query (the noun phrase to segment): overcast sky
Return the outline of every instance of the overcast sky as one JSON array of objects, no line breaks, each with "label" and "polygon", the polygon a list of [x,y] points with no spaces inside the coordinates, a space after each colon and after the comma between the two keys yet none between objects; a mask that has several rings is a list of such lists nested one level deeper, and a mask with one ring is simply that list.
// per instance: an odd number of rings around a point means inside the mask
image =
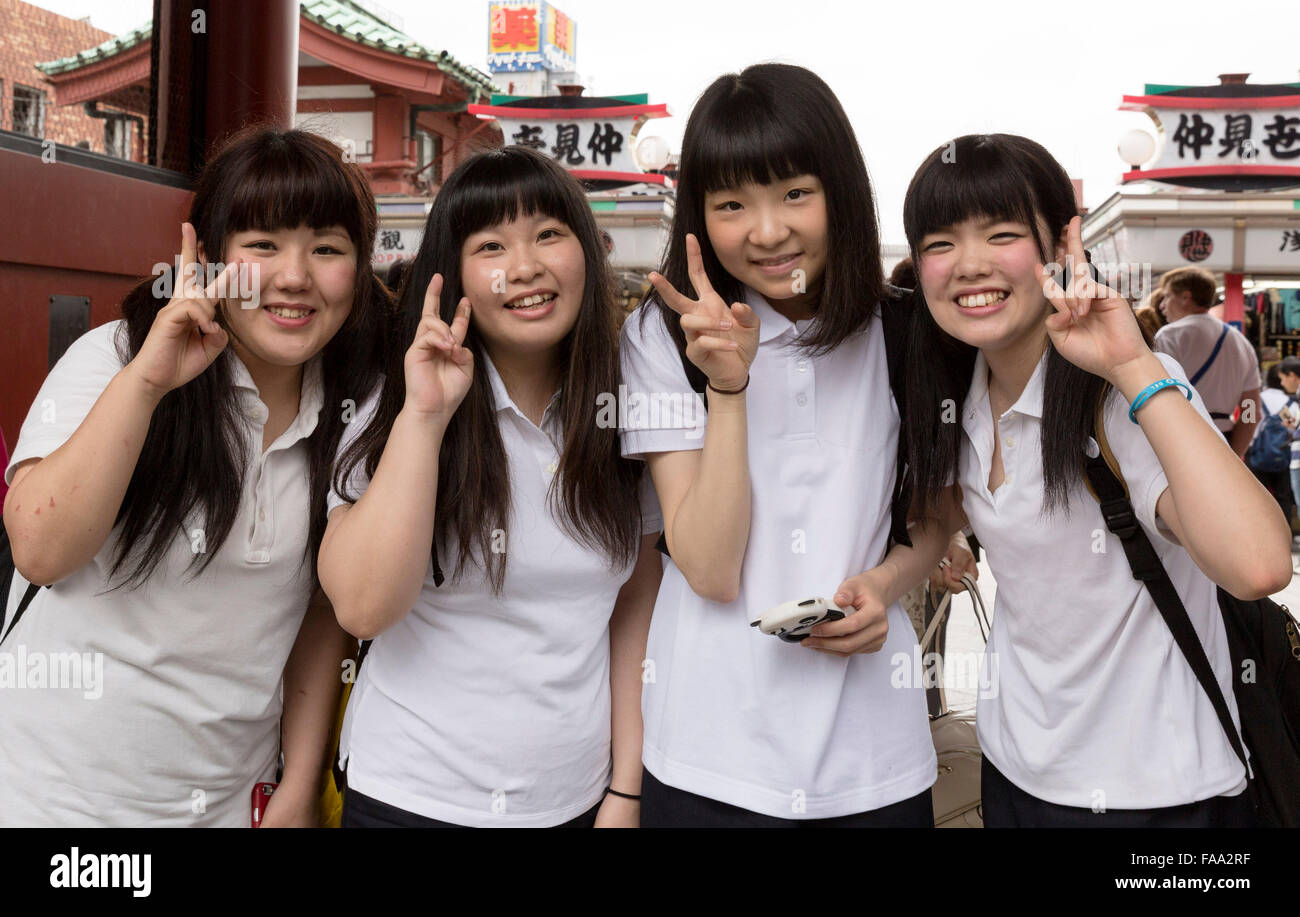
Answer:
[{"label": "overcast sky", "polygon": [[[1204,85],[1216,83],[1219,72],[1249,72],[1257,83],[1300,81],[1300,2],[1263,0],[1056,3],[1049,0],[990,0],[985,3],[911,0],[886,4],[825,0],[558,0],[555,5],[577,23],[577,68],[590,94],[648,93],[652,103],[667,103],[674,117],[651,122],[642,132],[662,134],[675,152],[692,103],[715,77],[759,61],[775,60],[809,67],[823,77],[838,95],[854,125],[874,182],[886,242],[902,243],[901,207],[908,180],[928,152],[955,135],[997,131],[1024,134],[1044,144],[1074,177],[1084,179],[1085,204],[1093,208],[1114,192],[1124,167],[1114,150],[1120,136],[1134,127],[1151,127],[1146,115],[1116,111],[1122,95],[1142,93],[1144,83]],[[381,5],[404,19],[404,30],[417,40],[486,71],[488,0],[381,0]],[[152,16],[152,0],[38,0],[38,5],[120,34]]]}]

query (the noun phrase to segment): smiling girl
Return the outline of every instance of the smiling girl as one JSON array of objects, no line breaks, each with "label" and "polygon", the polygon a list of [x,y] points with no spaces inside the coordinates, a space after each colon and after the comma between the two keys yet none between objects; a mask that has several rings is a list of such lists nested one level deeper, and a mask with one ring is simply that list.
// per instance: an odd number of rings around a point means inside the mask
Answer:
[{"label": "smiling girl", "polygon": [[961,137],[931,154],[911,181],[903,217],[923,293],[908,366],[911,460],[920,504],[950,527],[969,520],[985,549],[999,588],[988,652],[998,659],[992,691],[980,695],[977,723],[984,759],[983,809],[986,826],[1180,826],[1240,824],[1248,815],[1245,774],[1211,705],[1143,583],[1136,580],[1085,484],[1084,457],[1097,454],[1096,424],[1102,425],[1135,511],[1186,607],[1236,721],[1231,662],[1214,584],[1241,598],[1265,597],[1291,581],[1285,522],[1277,506],[1218,434],[1177,361],[1148,349],[1129,303],[1083,274],[1062,288],[1043,264],[1084,265],[1076,200],[1067,174],[1041,145],[1021,137],[998,134]]},{"label": "smiling girl", "polygon": [[[102,678],[97,686],[53,684],[44,690],[0,689],[0,822],[10,825],[247,826],[254,784],[273,780],[283,751],[283,778],[266,810],[263,825],[312,825],[347,640],[315,587],[314,558],[324,527],[329,467],[347,419],[344,403],[369,391],[380,374],[389,300],[369,268],[376,221],[374,201],[364,178],[329,141],[307,133],[262,128],[239,135],[213,156],[198,181],[170,300],[155,298],[152,278],[134,289],[123,302],[123,319],[94,329],[76,341],[47,377],[30,412],[6,473],[5,523],[17,567],[6,622],[30,583],[47,584],[4,640],[4,650],[49,664],[75,656]],[[241,270],[258,280],[255,303],[221,298]],[[227,267],[202,271],[213,252]],[[206,286],[194,279],[221,270]]]},{"label": "smiling girl", "polygon": [[638,706],[646,630],[660,571],[654,536],[660,528],[652,493],[636,465],[620,458],[617,430],[597,418],[601,395],[619,391],[615,309],[604,248],[582,189],[560,166],[530,150],[515,147],[473,155],[447,179],[436,198],[404,289],[406,355],[360,414],[375,420],[342,451],[320,563],[322,582],[345,629],[372,643],[347,708],[340,749],[347,766],[343,827],[422,826],[636,826],[639,816],[641,723]]},{"label": "smiling girl", "polygon": [[[792,825],[926,826],[932,823],[930,791],[937,769],[922,685],[895,686],[891,658],[916,648],[914,633],[895,593],[885,601],[844,581],[851,573],[879,564],[889,539],[901,409],[891,394],[882,304],[886,296],[871,187],[854,132],[832,90],[808,69],[763,63],[716,80],[699,99],[685,129],[677,207],[663,273],[650,275],[657,294],[623,325],[622,359],[629,393],[648,397],[704,391],[708,410],[703,422],[668,416],[623,430],[623,454],[646,460],[662,507],[669,552],[646,652],[656,676],[645,684],[644,824],[673,826]],[[749,623],[774,605],[818,596],[832,598],[850,614],[795,645],[765,635]],[[945,545],[897,549],[904,589],[921,581]]]}]

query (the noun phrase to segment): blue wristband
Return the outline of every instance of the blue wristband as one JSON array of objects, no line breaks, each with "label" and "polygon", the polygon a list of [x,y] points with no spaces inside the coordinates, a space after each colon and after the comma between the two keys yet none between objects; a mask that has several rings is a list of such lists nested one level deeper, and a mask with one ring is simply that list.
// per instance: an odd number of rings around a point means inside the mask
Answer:
[{"label": "blue wristband", "polygon": [[1186,393],[1188,401],[1192,400],[1192,393],[1190,388],[1187,384],[1172,378],[1166,378],[1151,384],[1141,391],[1133,401],[1129,410],[1129,418],[1134,424],[1138,423],[1134,413],[1147,402],[1152,395],[1164,389],[1176,386],[1182,388]]}]

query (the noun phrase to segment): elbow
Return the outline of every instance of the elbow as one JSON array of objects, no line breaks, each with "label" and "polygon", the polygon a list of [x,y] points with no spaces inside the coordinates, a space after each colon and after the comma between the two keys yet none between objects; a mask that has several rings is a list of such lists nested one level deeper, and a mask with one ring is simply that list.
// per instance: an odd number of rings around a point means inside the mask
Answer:
[{"label": "elbow", "polygon": [[727,577],[715,576],[711,577],[693,576],[687,575],[686,579],[688,584],[694,592],[702,598],[718,604],[729,604],[735,601],[739,596],[740,590],[739,577]]},{"label": "elbow", "polygon": [[372,611],[356,604],[336,603],[334,607],[336,619],[340,627],[351,636],[359,640],[371,640],[378,636],[384,629],[379,620],[379,616]]},{"label": "elbow", "polygon": [[52,585],[69,572],[60,569],[53,561],[58,560],[52,556],[52,552],[41,550],[40,546],[31,544],[31,540],[20,537],[11,537],[11,551],[15,569],[27,582],[40,586]]},{"label": "elbow", "polygon": [[1256,601],[1268,598],[1282,591],[1291,583],[1293,574],[1289,550],[1284,557],[1262,557],[1254,568],[1228,591],[1236,598],[1243,601]]}]

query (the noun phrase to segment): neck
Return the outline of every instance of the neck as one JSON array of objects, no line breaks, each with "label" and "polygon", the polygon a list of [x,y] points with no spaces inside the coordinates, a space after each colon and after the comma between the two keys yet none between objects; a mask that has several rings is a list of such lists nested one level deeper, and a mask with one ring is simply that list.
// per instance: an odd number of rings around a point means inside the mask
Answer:
[{"label": "neck", "polygon": [[488,347],[488,354],[514,404],[539,427],[546,407],[559,387],[560,369],[558,363],[558,351],[554,348],[538,353],[525,353],[505,352]]},{"label": "neck", "polygon": [[815,315],[820,300],[821,292],[820,287],[788,298],[778,299],[763,297],[774,310],[792,322],[810,319]]},{"label": "neck", "polygon": [[1004,408],[1013,404],[1020,396],[1041,360],[1048,344],[1048,339],[1045,329],[1033,339],[993,351],[983,351],[989,370],[989,389],[991,400]]},{"label": "neck", "polygon": [[281,366],[268,363],[255,357],[244,347],[232,339],[232,344],[238,357],[244,364],[258,390],[260,399],[269,407],[286,403],[297,405],[300,396],[303,373],[303,365]]}]

